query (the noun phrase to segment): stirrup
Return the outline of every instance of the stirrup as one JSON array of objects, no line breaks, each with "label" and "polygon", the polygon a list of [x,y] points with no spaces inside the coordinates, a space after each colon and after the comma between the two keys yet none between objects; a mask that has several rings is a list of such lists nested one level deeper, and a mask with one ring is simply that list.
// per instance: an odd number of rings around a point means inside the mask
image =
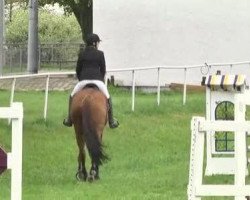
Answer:
[{"label": "stirrup", "polygon": [[72,126],[72,122],[67,118],[63,120],[63,125],[68,126],[66,127],[71,127]]}]

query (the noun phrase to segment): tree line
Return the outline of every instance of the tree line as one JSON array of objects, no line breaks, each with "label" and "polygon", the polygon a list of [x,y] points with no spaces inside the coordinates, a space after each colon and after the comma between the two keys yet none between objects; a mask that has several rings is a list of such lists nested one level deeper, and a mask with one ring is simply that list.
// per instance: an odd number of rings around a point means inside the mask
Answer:
[{"label": "tree line", "polygon": [[[78,24],[73,15],[59,15],[52,13],[49,11],[40,9],[39,16],[38,32],[39,36],[39,43],[60,43],[73,42],[82,43],[82,38],[81,31]],[[13,12],[12,20],[6,23],[6,43],[9,44],[18,44],[16,43],[26,44],[28,40],[28,16],[29,14],[27,9],[18,9]]]},{"label": "tree line", "polygon": [[[63,6],[65,13],[65,15],[69,15],[73,13],[80,28],[82,40],[85,41],[86,35],[87,35],[93,31],[93,0],[38,0],[39,6],[41,7],[47,4],[51,4],[52,5],[56,3],[57,3],[61,6]],[[14,21],[14,15],[12,10],[14,2],[15,3],[17,3],[27,8],[29,3],[29,0],[5,0],[5,4],[9,5],[10,13],[9,11],[10,17],[10,22]]]}]

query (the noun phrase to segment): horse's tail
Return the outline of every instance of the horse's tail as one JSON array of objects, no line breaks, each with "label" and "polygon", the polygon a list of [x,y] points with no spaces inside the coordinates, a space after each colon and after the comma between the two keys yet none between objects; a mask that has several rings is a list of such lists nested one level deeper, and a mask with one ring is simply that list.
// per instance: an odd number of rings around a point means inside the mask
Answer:
[{"label": "horse's tail", "polygon": [[109,160],[109,158],[105,153],[103,147],[104,149],[104,147],[101,141],[98,136],[98,134],[95,128],[91,126],[91,120],[90,122],[91,116],[90,107],[86,105],[83,113],[82,114],[83,129],[83,133],[88,151],[91,158],[94,163],[99,166],[100,164],[101,166],[104,162]]}]

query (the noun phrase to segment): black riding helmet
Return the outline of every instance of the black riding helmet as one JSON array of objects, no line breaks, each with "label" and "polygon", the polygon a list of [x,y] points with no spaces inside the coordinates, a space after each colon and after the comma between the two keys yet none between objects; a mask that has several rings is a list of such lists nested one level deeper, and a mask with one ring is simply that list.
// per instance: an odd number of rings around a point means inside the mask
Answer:
[{"label": "black riding helmet", "polygon": [[88,46],[92,45],[97,42],[100,42],[101,41],[98,35],[93,33],[91,34],[89,34],[86,39],[86,43]]}]

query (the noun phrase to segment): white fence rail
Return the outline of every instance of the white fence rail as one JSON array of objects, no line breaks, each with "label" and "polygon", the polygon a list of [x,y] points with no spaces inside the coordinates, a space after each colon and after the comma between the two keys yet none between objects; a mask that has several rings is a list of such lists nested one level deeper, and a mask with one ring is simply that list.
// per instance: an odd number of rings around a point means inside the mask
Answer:
[{"label": "white fence rail", "polygon": [[[132,103],[131,108],[133,112],[135,109],[135,94],[136,78],[136,74],[138,71],[147,70],[157,70],[157,105],[160,105],[161,80],[161,72],[164,70],[184,70],[183,87],[183,105],[187,104],[186,103],[187,95],[187,81],[188,79],[187,74],[188,70],[199,68],[204,70],[208,72],[209,74],[210,69],[213,67],[230,66],[230,69],[239,65],[250,65],[250,61],[244,61],[246,62],[224,63],[214,63],[188,66],[159,66],[151,67],[133,68],[119,69],[115,69],[107,70],[107,74],[111,73],[130,72],[132,73]],[[15,87],[16,81],[17,79],[22,78],[46,77],[47,78],[45,88],[45,92],[44,115],[44,119],[48,118],[47,117],[48,100],[49,84],[49,80],[54,77],[64,75],[75,75],[75,72],[53,72],[49,73],[29,74],[22,75],[18,75],[2,76],[1,75],[0,80],[7,79],[13,79],[11,93],[10,104],[13,102],[14,98]],[[107,84],[107,79],[105,81]]]}]

